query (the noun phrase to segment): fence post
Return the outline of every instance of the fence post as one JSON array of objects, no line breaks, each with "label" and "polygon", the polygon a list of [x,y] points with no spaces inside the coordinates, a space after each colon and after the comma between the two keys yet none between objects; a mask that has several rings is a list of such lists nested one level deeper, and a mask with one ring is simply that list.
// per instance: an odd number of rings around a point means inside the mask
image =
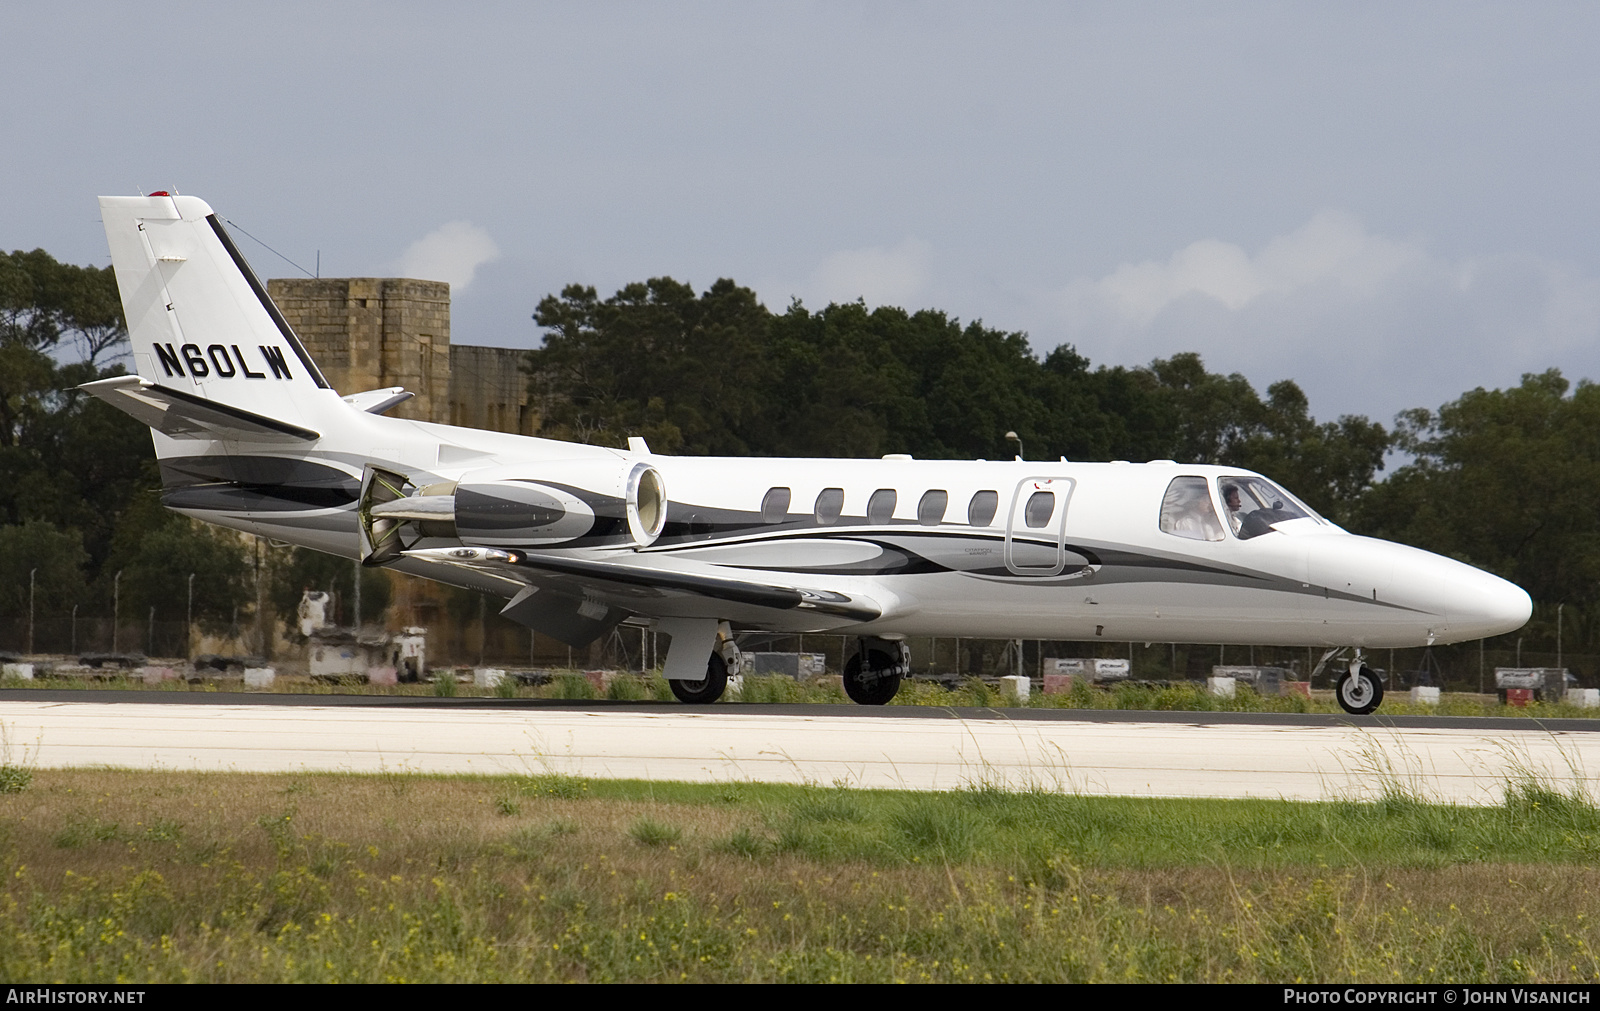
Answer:
[{"label": "fence post", "polygon": [[118,570],[114,578],[114,602],[112,646],[112,653],[118,652],[119,638],[118,640],[120,612],[120,580],[124,570]]}]

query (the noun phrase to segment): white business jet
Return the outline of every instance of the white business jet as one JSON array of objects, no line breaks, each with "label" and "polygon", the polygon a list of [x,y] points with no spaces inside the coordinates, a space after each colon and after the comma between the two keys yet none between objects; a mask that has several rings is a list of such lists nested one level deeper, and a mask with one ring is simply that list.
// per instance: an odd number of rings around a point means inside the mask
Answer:
[{"label": "white business jet", "polygon": [[1532,604],[1523,589],[1468,565],[1406,546],[1348,534],[1270,480],[1236,468],[1157,461],[1142,464],[1050,462],[689,458],[656,455],[637,437],[620,450],[384,417],[410,394],[397,388],[340,395],[331,388],[211,209],[199,198],[161,194],[100,199],[138,374],[92,382],[85,389],[151,427],[168,507],[208,522],[506,598],[503,615],[566,643],[583,646],[622,623],[654,629],[671,637],[663,673],[684,703],[713,703],[740,662],[735,631],[826,632],[853,637],[858,645],[843,674],[846,691],[858,704],[886,704],[908,672],[907,635],[1321,646],[1346,711],[1369,713],[1381,702],[1383,683],[1362,660],[1362,649],[1447,643],[1507,633],[1527,622]]}]

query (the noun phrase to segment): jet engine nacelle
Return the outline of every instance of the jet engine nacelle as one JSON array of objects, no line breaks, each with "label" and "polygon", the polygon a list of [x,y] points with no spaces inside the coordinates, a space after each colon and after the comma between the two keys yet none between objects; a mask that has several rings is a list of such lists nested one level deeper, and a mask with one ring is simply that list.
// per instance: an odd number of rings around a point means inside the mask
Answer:
[{"label": "jet engine nacelle", "polygon": [[425,539],[452,540],[465,545],[492,547],[548,547],[588,538],[600,543],[630,543],[642,547],[653,543],[664,527],[668,505],[663,477],[656,467],[634,459],[556,461],[517,468],[494,468],[468,473],[458,481],[415,488],[402,476],[369,466],[364,475],[360,509],[364,560],[378,565]]}]

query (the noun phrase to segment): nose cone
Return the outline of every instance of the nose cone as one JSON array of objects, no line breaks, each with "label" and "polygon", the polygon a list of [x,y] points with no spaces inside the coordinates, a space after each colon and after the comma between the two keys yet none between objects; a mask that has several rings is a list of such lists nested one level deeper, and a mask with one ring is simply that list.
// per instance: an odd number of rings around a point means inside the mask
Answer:
[{"label": "nose cone", "polygon": [[1444,642],[1457,642],[1503,634],[1521,628],[1531,617],[1532,605],[1530,596],[1517,585],[1464,563],[1412,548],[1402,548],[1396,557],[1395,595],[1408,605],[1444,618],[1442,625],[1430,628],[1429,634]]},{"label": "nose cone", "polygon": [[1533,610],[1529,595],[1515,584],[1456,560],[1400,544],[1346,535],[1310,545],[1310,568],[1316,582],[1357,599],[1370,599],[1376,607],[1365,610],[1361,634],[1350,638],[1367,645],[1416,645],[1467,641],[1511,632],[1525,625]]},{"label": "nose cone", "polygon": [[1532,604],[1529,594],[1517,585],[1481,570],[1461,565],[1459,576],[1450,590],[1446,611],[1450,624],[1450,639],[1459,641],[1508,633],[1522,627],[1531,618]]}]

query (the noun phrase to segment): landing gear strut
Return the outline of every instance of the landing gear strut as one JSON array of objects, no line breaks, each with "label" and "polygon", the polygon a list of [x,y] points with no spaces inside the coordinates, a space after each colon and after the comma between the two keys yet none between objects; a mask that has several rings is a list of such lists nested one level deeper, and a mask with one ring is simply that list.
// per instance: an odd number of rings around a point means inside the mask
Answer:
[{"label": "landing gear strut", "polygon": [[847,695],[855,702],[862,705],[885,705],[895,697],[903,679],[909,672],[909,648],[902,642],[863,638],[859,642],[857,652],[846,664],[843,674],[843,686]]}]

